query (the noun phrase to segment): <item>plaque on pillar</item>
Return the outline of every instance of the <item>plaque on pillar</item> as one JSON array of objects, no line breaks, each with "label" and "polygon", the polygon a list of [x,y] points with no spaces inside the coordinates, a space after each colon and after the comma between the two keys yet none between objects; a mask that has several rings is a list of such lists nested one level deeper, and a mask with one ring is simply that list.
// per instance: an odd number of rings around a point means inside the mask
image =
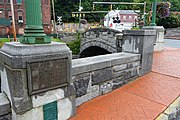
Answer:
[{"label": "plaque on pillar", "polygon": [[66,58],[64,59],[50,60],[46,61],[30,62],[27,63],[28,79],[29,94],[31,95],[41,93],[50,90],[65,86],[67,85],[69,81],[68,80],[68,59]]}]

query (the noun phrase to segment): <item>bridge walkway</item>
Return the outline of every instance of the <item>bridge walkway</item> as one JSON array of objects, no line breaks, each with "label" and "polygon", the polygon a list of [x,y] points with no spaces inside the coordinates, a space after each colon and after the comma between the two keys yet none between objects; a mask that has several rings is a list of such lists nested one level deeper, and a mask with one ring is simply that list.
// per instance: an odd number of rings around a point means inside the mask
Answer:
[{"label": "bridge walkway", "polygon": [[90,101],[85,103],[77,108],[77,115],[70,120],[151,120],[155,119],[175,100],[180,96],[180,53],[180,49],[167,48],[162,52],[158,52],[154,53],[153,67],[152,72],[114,91],[110,93],[96,98]]}]

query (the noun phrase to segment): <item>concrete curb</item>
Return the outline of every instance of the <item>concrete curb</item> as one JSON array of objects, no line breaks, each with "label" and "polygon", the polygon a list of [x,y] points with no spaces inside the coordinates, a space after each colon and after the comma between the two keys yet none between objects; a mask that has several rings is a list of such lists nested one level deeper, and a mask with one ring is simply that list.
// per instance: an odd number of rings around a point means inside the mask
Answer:
[{"label": "concrete curb", "polygon": [[158,116],[155,120],[179,120],[180,118],[180,96],[169,106],[168,106],[166,110]]}]

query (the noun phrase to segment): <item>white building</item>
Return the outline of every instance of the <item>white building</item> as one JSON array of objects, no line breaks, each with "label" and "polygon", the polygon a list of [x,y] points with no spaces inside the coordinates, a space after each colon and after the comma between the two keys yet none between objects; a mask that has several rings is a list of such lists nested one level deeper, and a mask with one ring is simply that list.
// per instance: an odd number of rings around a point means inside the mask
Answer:
[{"label": "white building", "polygon": [[131,29],[135,23],[135,20],[139,19],[138,18],[138,14],[136,13],[132,10],[111,10],[104,18],[104,26],[119,30],[121,31],[125,29]]}]

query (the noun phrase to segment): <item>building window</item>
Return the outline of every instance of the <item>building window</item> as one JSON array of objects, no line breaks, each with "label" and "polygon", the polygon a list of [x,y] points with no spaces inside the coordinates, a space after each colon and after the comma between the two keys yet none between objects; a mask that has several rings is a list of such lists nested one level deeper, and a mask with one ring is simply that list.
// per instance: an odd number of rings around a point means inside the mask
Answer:
[{"label": "building window", "polygon": [[18,23],[23,23],[23,12],[22,11],[18,11]]},{"label": "building window", "polygon": [[16,0],[17,5],[18,4],[22,4],[22,0]]},{"label": "building window", "polygon": [[126,20],[126,16],[123,16],[123,20]]},{"label": "building window", "polygon": [[10,22],[12,22],[12,15],[11,11],[8,11],[8,14]]},{"label": "building window", "polygon": [[7,3],[10,3],[10,0],[7,0]]},{"label": "building window", "polygon": [[4,3],[4,0],[0,0],[0,3]]}]

